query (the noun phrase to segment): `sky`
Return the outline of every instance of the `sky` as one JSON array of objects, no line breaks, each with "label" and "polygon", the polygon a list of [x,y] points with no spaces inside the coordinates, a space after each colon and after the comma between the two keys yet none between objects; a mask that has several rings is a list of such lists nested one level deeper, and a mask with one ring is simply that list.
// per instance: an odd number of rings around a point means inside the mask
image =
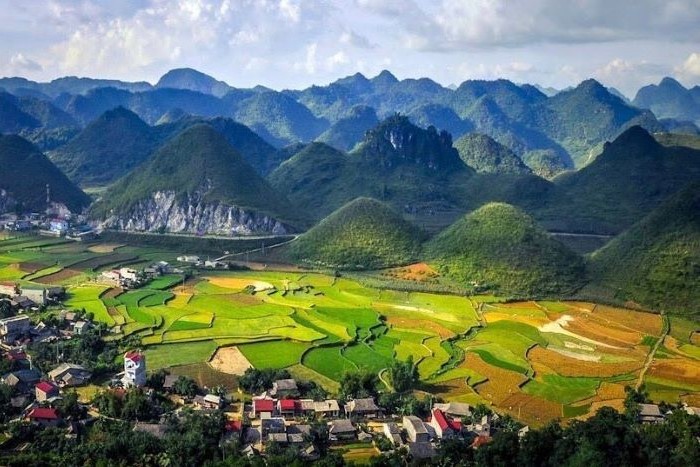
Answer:
[{"label": "sky", "polygon": [[192,67],[237,87],[267,86],[276,89],[300,89],[314,84],[323,85],[358,71],[370,77],[387,68],[400,79],[428,77],[444,85],[457,84],[469,79],[507,79],[561,89],[592,77],[633,97],[639,87],[672,75],[687,87],[700,84],[700,0],[208,0],[0,0],[0,76],[23,76],[41,82],[68,75],[155,82],[171,68]]}]

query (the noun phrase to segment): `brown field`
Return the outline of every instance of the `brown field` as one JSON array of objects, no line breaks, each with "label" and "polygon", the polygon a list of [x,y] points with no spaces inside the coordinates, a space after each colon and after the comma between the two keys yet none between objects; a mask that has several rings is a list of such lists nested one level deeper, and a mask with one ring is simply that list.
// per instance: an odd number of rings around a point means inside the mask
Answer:
[{"label": "brown field", "polygon": [[13,267],[17,267],[20,271],[28,273],[34,273],[42,269],[46,268],[50,266],[50,264],[43,263],[37,262],[25,262],[23,263],[10,265]]},{"label": "brown field", "polygon": [[194,364],[175,366],[168,369],[172,374],[192,377],[200,387],[212,388],[219,385],[223,386],[230,391],[235,390],[238,386],[238,380],[236,376],[221,372],[213,368],[207,363],[197,363]]},{"label": "brown field", "polygon": [[658,359],[653,361],[648,371],[647,376],[664,379],[670,381],[674,381],[695,387],[700,388],[700,361],[681,358],[674,358],[670,359]]},{"label": "brown field", "polygon": [[561,418],[563,414],[563,409],[561,404],[531,396],[522,392],[518,392],[509,396],[499,404],[499,408],[508,411],[511,415],[524,422],[536,427],[544,424],[554,419]]},{"label": "brown field", "polygon": [[565,327],[569,331],[596,341],[616,347],[631,347],[639,343],[644,336],[640,333],[632,332],[618,327],[613,324],[607,326],[599,323],[592,319],[587,315],[582,314],[576,316],[574,320],[570,321]]},{"label": "brown field", "polygon": [[595,398],[601,401],[612,400],[622,400],[626,397],[625,388],[625,384],[619,383],[601,382]]},{"label": "brown field", "polygon": [[518,314],[512,314],[490,311],[484,314],[484,318],[487,323],[491,323],[504,320],[524,323],[538,328],[551,321],[546,317],[542,316]]},{"label": "brown field", "polygon": [[495,404],[501,407],[503,401],[514,394],[520,393],[520,385],[528,379],[524,375],[492,366],[483,361],[478,355],[468,352],[466,356],[465,361],[467,366],[488,379],[486,382],[478,384],[474,387],[478,394]]},{"label": "brown field", "polygon": [[252,368],[252,366],[248,360],[236,346],[231,347],[222,347],[217,350],[209,362],[210,365],[216,370],[225,373],[235,375],[242,375],[248,368]]},{"label": "brown field", "polygon": [[681,400],[691,406],[698,407],[700,407],[700,393],[693,393],[695,394],[690,394],[681,396]]},{"label": "brown field", "polygon": [[582,312],[588,312],[592,311],[595,307],[595,305],[587,302],[569,301],[563,303],[572,308]]},{"label": "brown field", "polygon": [[235,294],[230,294],[218,295],[218,298],[227,300],[238,305],[249,306],[258,305],[262,303],[261,299],[255,296],[244,293],[239,293]]},{"label": "brown field", "polygon": [[96,253],[111,253],[115,250],[119,248],[125,246],[122,244],[96,244],[98,245],[93,245],[88,248],[88,251]]},{"label": "brown field", "polygon": [[612,399],[601,401],[597,401],[593,402],[587,414],[578,418],[583,419],[589,418],[592,416],[601,408],[606,407],[611,407],[621,413],[625,412],[624,411],[624,399]]},{"label": "brown field", "polygon": [[176,294],[187,294],[191,295],[195,294],[195,285],[202,280],[199,278],[190,278],[186,280],[184,286],[180,284],[172,288],[170,291]]},{"label": "brown field", "polygon": [[611,363],[591,362],[581,360],[563,355],[551,350],[537,346],[530,351],[528,355],[530,361],[534,364],[539,364],[544,365],[550,368],[555,372],[563,376],[577,376],[606,377],[619,375],[637,371],[642,367],[644,362],[642,357],[637,360],[629,362]]},{"label": "brown field", "polygon": [[621,327],[625,327],[633,331],[640,333],[657,336],[661,334],[662,326],[662,320],[660,315],[649,313],[597,305],[592,316],[598,318],[605,324],[614,323]]},{"label": "brown field", "polygon": [[108,265],[115,265],[121,263],[125,263],[139,259],[135,255],[127,254],[114,253],[96,257],[77,262],[71,265],[71,268],[82,270],[88,270],[93,271]]},{"label": "brown field", "polygon": [[113,287],[108,289],[102,294],[100,298],[111,299],[116,298],[116,297],[124,292],[124,290],[118,287]]},{"label": "brown field", "polygon": [[403,280],[423,282],[429,281],[439,277],[438,272],[426,263],[417,263],[408,266],[390,269],[383,272],[382,275],[388,276]]},{"label": "brown field", "polygon": [[41,278],[34,279],[34,282],[46,284],[56,284],[66,280],[80,275],[82,272],[72,269],[63,269],[55,273],[40,277]]},{"label": "brown field", "polygon": [[454,336],[454,332],[453,332],[437,323],[426,320],[420,320],[391,316],[387,318],[387,322],[390,326],[394,326],[398,328],[414,329],[418,330],[427,331],[437,334],[443,339]]}]

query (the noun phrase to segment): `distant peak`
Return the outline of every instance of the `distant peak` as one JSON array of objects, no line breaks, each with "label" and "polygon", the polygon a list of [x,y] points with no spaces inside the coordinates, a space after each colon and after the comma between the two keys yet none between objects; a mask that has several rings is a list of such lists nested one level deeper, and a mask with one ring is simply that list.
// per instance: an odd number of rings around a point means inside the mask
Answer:
[{"label": "distant peak", "polygon": [[393,84],[398,82],[398,80],[392,73],[387,70],[383,70],[375,77],[370,80],[375,83],[388,84]]},{"label": "distant peak", "polygon": [[656,147],[658,144],[655,139],[651,136],[647,130],[638,125],[635,125],[626,130],[615,139],[612,144],[616,146],[631,147],[629,146],[644,147]]},{"label": "distant peak", "polygon": [[583,81],[578,85],[576,89],[580,89],[587,90],[587,89],[594,90],[602,90],[607,92],[607,90],[601,83],[596,80],[592,78]]},{"label": "distant peak", "polygon": [[659,86],[662,87],[668,87],[679,88],[684,90],[686,89],[683,85],[673,78],[671,77],[665,77],[660,81]]}]

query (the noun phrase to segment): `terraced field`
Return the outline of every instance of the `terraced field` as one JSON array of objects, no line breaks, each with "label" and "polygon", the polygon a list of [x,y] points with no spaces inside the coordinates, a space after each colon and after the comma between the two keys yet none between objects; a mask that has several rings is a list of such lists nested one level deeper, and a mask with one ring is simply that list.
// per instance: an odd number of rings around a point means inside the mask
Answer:
[{"label": "terraced field", "polygon": [[[292,374],[309,377],[334,390],[345,371],[365,370],[379,373],[395,359],[414,358],[425,390],[445,399],[474,403],[485,402],[536,426],[554,418],[586,417],[602,405],[621,406],[626,385],[634,385],[664,327],[661,316],[581,302],[527,302],[505,303],[494,297],[475,297],[375,289],[346,278],[306,272],[255,271],[201,273],[184,281],[181,275],[164,276],[138,290],[124,292],[94,282],[102,269],[126,262],[173,261],[173,253],[122,246],[116,249],[106,246],[80,244],[35,238],[0,240],[0,280],[66,285],[69,296],[63,306],[93,312],[95,319],[115,327],[110,340],[137,334],[146,350],[150,370],[167,367],[196,368],[199,373],[220,347],[235,346],[254,367],[289,368]],[[661,344],[642,378],[653,400],[700,404],[700,330],[697,323],[673,317],[669,321],[670,331]]]}]

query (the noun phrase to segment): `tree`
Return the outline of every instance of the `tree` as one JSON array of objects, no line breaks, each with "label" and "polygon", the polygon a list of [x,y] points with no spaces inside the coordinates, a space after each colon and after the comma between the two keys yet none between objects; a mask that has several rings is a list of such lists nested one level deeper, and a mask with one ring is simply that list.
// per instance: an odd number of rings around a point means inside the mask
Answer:
[{"label": "tree", "polygon": [[179,376],[173,385],[173,391],[177,394],[189,397],[192,397],[196,395],[198,391],[198,387],[196,383],[192,378],[185,376]]},{"label": "tree", "polygon": [[327,424],[320,420],[312,423],[310,430],[311,442],[322,457],[326,455],[328,451],[329,445],[329,432]]},{"label": "tree", "polygon": [[71,417],[75,419],[79,419],[85,416],[86,412],[85,408],[80,405],[78,401],[78,396],[76,392],[72,391],[64,394],[62,398],[58,404],[58,410],[63,417]]},{"label": "tree", "polygon": [[135,389],[128,392],[125,397],[122,409],[121,418],[129,420],[147,420],[152,418],[153,411],[149,400],[145,393],[140,389]]},{"label": "tree", "polygon": [[346,400],[355,398],[376,397],[377,393],[377,386],[379,382],[379,378],[375,373],[366,371],[359,371],[357,372],[347,372],[343,374],[340,383],[340,394],[341,398]]},{"label": "tree", "polygon": [[417,367],[413,361],[413,357],[409,356],[407,360],[403,362],[396,360],[394,360],[389,368],[389,376],[395,391],[401,393],[411,390],[415,387],[419,380],[419,375]]}]

